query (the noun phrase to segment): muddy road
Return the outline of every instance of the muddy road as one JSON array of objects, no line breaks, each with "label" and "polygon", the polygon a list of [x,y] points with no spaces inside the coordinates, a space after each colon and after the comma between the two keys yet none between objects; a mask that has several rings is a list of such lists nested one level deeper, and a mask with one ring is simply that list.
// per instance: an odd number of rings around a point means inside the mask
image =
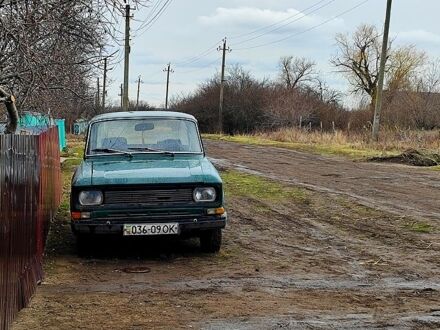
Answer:
[{"label": "muddy road", "polygon": [[174,329],[178,328],[209,329],[351,329],[355,328],[436,329],[440,327],[440,240],[437,215],[439,211],[438,173],[398,166],[357,163],[337,158],[327,158],[280,149],[251,147],[228,143],[207,141],[208,154],[220,165],[225,183],[230,223],[224,233],[224,246],[218,255],[201,254],[197,240],[181,241],[177,240],[97,241],[91,258],[77,258],[65,210],[60,212],[51,230],[45,267],[46,277],[29,307],[20,313],[12,329]]},{"label": "muddy road", "polygon": [[419,168],[402,165],[378,163],[354,162],[338,157],[326,157],[308,153],[273,147],[263,147],[207,140],[205,144],[208,151],[218,165],[226,166],[305,187],[312,190],[342,195],[352,199],[367,206],[401,215],[407,215],[422,219],[429,218],[440,221],[440,173],[424,168]]}]

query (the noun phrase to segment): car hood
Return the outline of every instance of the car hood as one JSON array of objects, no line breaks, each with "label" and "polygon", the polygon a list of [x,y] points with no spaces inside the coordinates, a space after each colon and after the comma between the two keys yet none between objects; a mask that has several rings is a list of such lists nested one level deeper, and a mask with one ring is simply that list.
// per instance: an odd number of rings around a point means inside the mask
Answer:
[{"label": "car hood", "polygon": [[123,159],[105,160],[101,159],[95,160],[88,159],[83,161],[73,177],[72,184],[76,186],[128,185],[141,184],[170,184],[193,183],[220,183],[221,179],[216,170],[206,157],[190,158],[167,157],[159,159]]}]

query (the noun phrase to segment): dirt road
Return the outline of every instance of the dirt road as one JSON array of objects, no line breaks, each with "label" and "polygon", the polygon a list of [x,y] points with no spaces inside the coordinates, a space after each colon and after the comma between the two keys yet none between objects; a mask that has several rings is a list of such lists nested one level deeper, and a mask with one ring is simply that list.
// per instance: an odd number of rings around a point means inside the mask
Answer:
[{"label": "dirt road", "polygon": [[207,140],[205,142],[208,152],[217,164],[253,173],[277,180],[302,186],[317,191],[343,195],[351,198],[364,205],[401,215],[406,215],[422,219],[429,218],[440,221],[440,173],[427,169],[391,164],[359,162],[348,161],[344,158],[323,156],[279,148],[254,146]]},{"label": "dirt road", "polygon": [[208,255],[200,253],[197,241],[98,241],[93,259],[77,258],[66,215],[62,211],[52,227],[46,264],[46,279],[39,288],[29,308],[21,312],[13,329],[149,329],[153,328],[172,329],[180,328],[211,329],[288,329],[293,328],[316,329],[390,328],[396,329],[440,328],[440,240],[438,226],[439,174],[405,167],[358,163],[336,158],[328,158],[272,148],[263,148],[207,141],[208,153],[224,169],[236,169],[223,172],[227,193],[230,223],[224,234],[224,247],[219,255]]}]

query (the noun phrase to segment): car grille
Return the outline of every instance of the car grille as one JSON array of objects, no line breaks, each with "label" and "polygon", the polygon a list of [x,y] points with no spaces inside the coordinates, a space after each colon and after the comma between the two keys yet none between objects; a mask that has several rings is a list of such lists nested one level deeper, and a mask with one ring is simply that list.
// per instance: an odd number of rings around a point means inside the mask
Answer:
[{"label": "car grille", "polygon": [[185,188],[181,189],[159,189],[145,190],[123,191],[105,191],[105,204],[138,204],[161,205],[170,205],[189,204],[193,203],[193,190],[189,188]]}]

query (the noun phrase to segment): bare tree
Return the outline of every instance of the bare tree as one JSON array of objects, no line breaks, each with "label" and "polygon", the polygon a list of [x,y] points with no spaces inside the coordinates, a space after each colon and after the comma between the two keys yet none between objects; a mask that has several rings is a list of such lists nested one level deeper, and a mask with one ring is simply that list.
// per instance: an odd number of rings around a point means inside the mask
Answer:
[{"label": "bare tree", "polygon": [[440,93],[440,68],[439,59],[437,59],[429,62],[425,65],[418,75],[412,77],[412,81],[410,82],[412,90],[417,92],[432,93]]},{"label": "bare tree", "polygon": [[14,96],[7,93],[4,89],[0,87],[0,103],[6,104],[5,105],[8,115],[9,121],[6,127],[5,133],[8,134],[15,133],[18,123],[18,113],[15,104],[15,100]]},{"label": "bare tree", "polygon": [[401,90],[408,90],[412,89],[412,81],[419,75],[419,71],[423,69],[426,63],[427,57],[425,53],[416,49],[413,45],[399,47],[391,53],[390,61],[387,86],[390,92]]},{"label": "bare tree", "polygon": [[[338,54],[331,59],[331,63],[342,73],[347,77],[349,83],[352,87],[352,93],[366,93],[371,99],[370,107],[374,106],[376,97],[381,50],[381,36],[375,26],[364,24],[359,26],[355,32],[351,35],[345,34],[337,34],[336,39],[338,50]],[[387,88],[399,89],[404,88],[410,78],[424,62],[426,58],[424,53],[418,51],[412,46],[407,46],[392,48],[390,42],[385,71]]]},{"label": "bare tree", "polygon": [[[352,87],[352,93],[365,93],[371,97],[371,104],[374,104],[377,87],[381,48],[380,40],[380,36],[376,28],[370,25],[362,25],[357,28],[353,35],[339,34],[336,36],[336,40],[338,48],[338,54],[330,61],[334,66],[347,77],[348,81]],[[388,71],[389,67],[385,69]]]},{"label": "bare tree", "polygon": [[279,78],[282,84],[288,88],[294,88],[298,87],[303,84],[313,82],[316,75],[315,66],[316,68],[316,63],[303,57],[299,58],[291,56],[286,56],[281,58],[279,63],[280,69],[280,76]]},{"label": "bare tree", "polygon": [[[55,115],[78,117],[81,113],[93,113],[94,80],[97,75],[101,75],[101,64],[103,57],[107,55],[110,43],[119,43],[121,33],[117,29],[119,20],[123,19],[123,7],[127,2],[120,0],[44,0],[8,1],[0,0],[0,83],[7,91],[17,97],[17,107],[19,111],[32,110],[51,113]],[[134,0],[130,3],[135,6],[148,4],[148,0]]]},{"label": "bare tree", "polygon": [[321,101],[330,104],[336,104],[334,105],[340,104],[343,96],[343,94],[339,91],[330,87],[327,83],[317,76],[315,79],[314,83],[313,90],[318,96]]}]

